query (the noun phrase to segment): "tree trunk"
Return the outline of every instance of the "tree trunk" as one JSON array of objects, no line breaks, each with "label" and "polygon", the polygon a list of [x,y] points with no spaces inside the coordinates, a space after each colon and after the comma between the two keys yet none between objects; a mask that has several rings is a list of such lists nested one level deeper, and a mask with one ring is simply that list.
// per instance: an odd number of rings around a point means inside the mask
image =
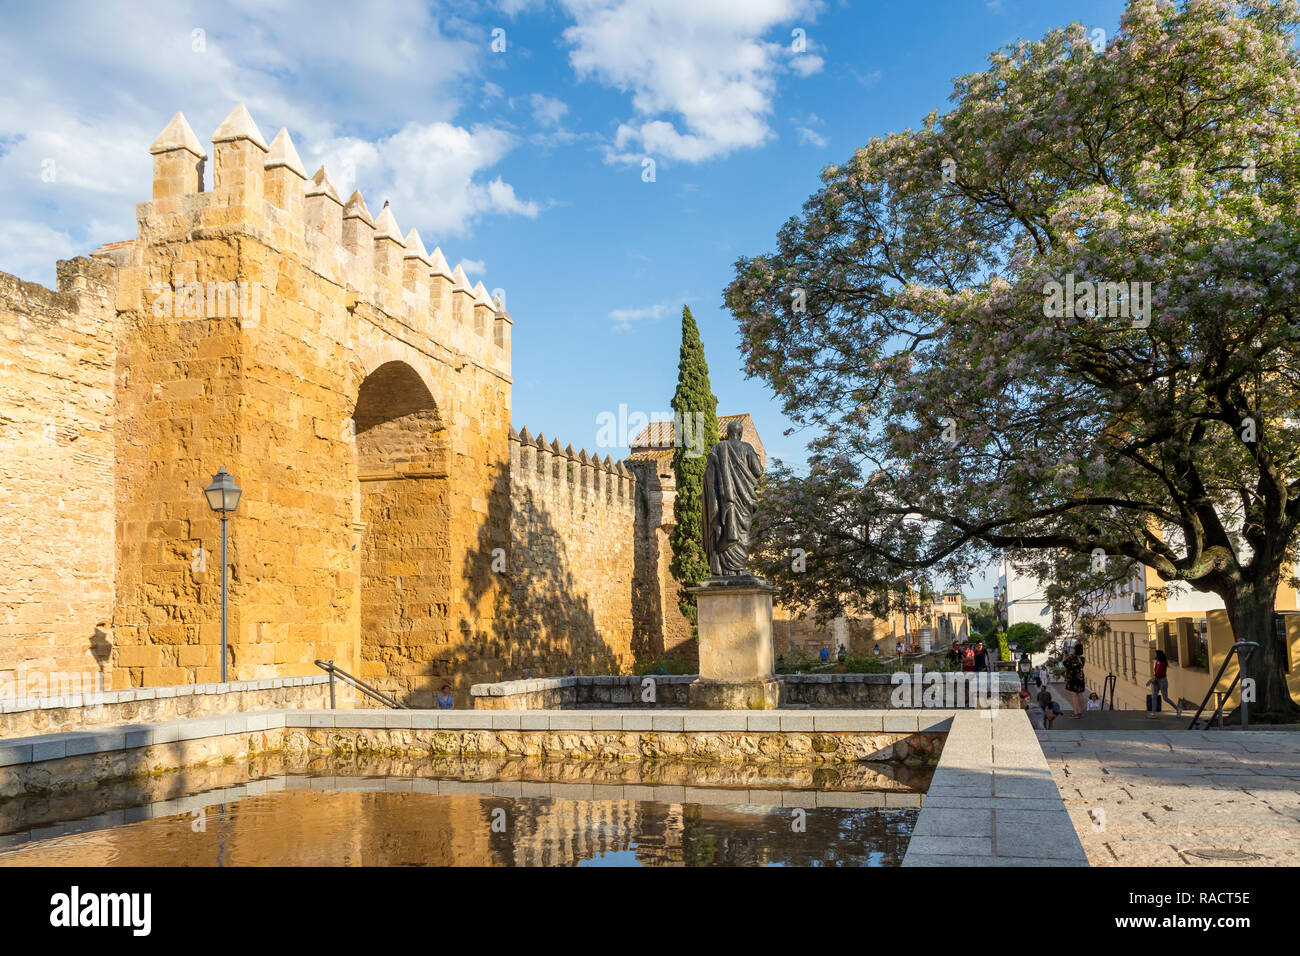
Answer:
[{"label": "tree trunk", "polygon": [[1253,678],[1255,682],[1255,699],[1249,708],[1252,720],[1257,716],[1265,720],[1295,722],[1300,721],[1300,708],[1292,698],[1287,683],[1286,661],[1287,647],[1275,637],[1274,620],[1278,579],[1274,576],[1243,585],[1223,597],[1236,640],[1258,643],[1244,676]]}]

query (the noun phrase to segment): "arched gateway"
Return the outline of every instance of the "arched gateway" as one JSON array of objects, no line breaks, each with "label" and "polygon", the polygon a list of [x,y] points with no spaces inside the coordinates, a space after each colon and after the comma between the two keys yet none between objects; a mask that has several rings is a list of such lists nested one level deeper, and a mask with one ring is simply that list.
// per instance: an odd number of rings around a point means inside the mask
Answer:
[{"label": "arched gateway", "polygon": [[[500,585],[488,571],[492,547],[509,548],[508,442],[510,421],[510,318],[438,250],[428,253],[414,229],[403,235],[390,208],[372,217],[359,191],[343,202],[324,167],[308,179],[285,130],[268,146],[241,105],[213,135],[214,189],[203,190],[204,150],[179,113],[154,145],[154,198],[140,205],[137,240],[115,249],[118,353],[118,558],[115,661],[136,685],[218,679],[216,575],[192,576],[189,555],[197,548],[214,552],[218,528],[198,492],[222,464],[245,490],[231,530],[230,677],[244,679],[319,673],[312,661],[327,658],[412,703],[427,703],[444,678],[462,692],[471,680],[497,675],[488,653]],[[243,289],[248,308],[207,308],[209,285]],[[158,289],[177,299],[195,308],[154,308]]]},{"label": "arched gateway", "polygon": [[362,381],[354,413],[357,480],[357,522],[355,530],[360,558],[360,666],[370,680],[414,706],[431,706],[434,689],[429,678],[453,678],[452,663],[442,652],[449,650],[452,559],[450,544],[448,429],[440,417],[433,397],[412,366],[395,360],[379,367]]},{"label": "arched gateway", "polygon": [[212,172],[206,185],[207,149],[178,113],[152,146],[153,196],[137,205],[138,235],[60,265],[58,292],[0,274],[0,323],[21,333],[0,340],[0,364],[10,371],[0,398],[0,437],[8,479],[30,503],[0,530],[0,690],[25,677],[85,671],[116,689],[217,682],[221,674],[220,525],[201,492],[222,466],[244,490],[230,522],[229,676],[234,681],[319,675],[314,660],[331,660],[413,705],[427,704],[445,681],[465,707],[472,683],[515,675],[631,666],[634,480],[622,465],[511,430],[511,320],[502,305],[411,230],[403,235],[389,207],[373,218],[359,191],[344,202],[323,166],[309,179],[285,129],[268,145],[241,104],[212,135]]}]

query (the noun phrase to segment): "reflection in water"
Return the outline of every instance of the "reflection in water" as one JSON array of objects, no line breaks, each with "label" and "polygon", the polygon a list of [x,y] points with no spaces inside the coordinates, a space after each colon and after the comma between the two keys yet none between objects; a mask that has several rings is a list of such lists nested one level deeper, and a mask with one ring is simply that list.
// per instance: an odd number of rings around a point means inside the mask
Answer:
[{"label": "reflection in water", "polygon": [[608,865],[696,866],[737,865],[818,865],[893,866],[901,861],[919,810],[879,808],[793,808],[720,803],[668,803],[644,800],[596,800],[467,793],[394,792],[391,779],[383,791],[287,789],[246,797],[227,804],[94,831],[29,842],[0,853],[0,865],[216,866],[220,865],[527,866]]}]

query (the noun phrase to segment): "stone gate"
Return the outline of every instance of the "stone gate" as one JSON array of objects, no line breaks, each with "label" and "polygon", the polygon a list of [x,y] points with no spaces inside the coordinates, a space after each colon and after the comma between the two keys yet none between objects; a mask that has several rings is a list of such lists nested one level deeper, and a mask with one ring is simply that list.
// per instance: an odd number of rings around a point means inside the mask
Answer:
[{"label": "stone gate", "polygon": [[137,205],[137,237],[60,264],[58,292],[0,273],[0,474],[16,497],[0,523],[0,697],[117,688],[217,681],[220,673],[219,523],[201,491],[223,465],[244,491],[230,526],[229,674],[234,681],[317,673],[313,661],[328,658],[415,706],[428,706],[444,681],[467,703],[469,685],[529,668],[625,670],[632,664],[634,478],[624,466],[552,443],[543,448],[511,431],[511,319],[502,305],[411,230],[404,235],[387,203],[374,215],[359,191],[343,201],[324,166],[309,179],[286,129],[268,144],[241,103],[211,136],[212,184],[206,188],[207,151],[179,112],[153,144],[153,197]]}]

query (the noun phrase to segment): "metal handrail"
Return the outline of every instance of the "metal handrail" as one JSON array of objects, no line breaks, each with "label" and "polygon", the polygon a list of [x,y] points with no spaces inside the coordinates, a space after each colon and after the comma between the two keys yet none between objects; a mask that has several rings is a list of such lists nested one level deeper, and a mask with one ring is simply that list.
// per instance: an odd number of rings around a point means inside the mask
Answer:
[{"label": "metal handrail", "polygon": [[[1226,668],[1235,654],[1239,660],[1238,670],[1226,691],[1221,693],[1214,712],[1207,722],[1207,727],[1217,719],[1222,727],[1222,712],[1224,705],[1243,676],[1250,658],[1259,645],[1255,642],[1237,641],[1229,650],[1219,670],[1209,688],[1202,703],[1191,720],[1188,730],[1196,730],[1203,712],[1212,696],[1214,696]],[[1243,699],[1241,703],[1242,729],[1249,727],[1248,702]]]},{"label": "metal handrail", "polygon": [[[1113,673],[1108,673],[1104,679],[1102,697],[1101,710],[1114,710],[1114,699],[1117,682],[1117,675]],[[1106,707],[1107,693],[1109,693],[1110,706]]]},{"label": "metal handrail", "polygon": [[394,698],[374,688],[350,674],[335,666],[332,660],[328,661],[316,660],[315,665],[326,671],[330,678],[330,708],[335,710],[335,680],[336,676],[351,686],[374,699],[393,709],[409,709]]}]

